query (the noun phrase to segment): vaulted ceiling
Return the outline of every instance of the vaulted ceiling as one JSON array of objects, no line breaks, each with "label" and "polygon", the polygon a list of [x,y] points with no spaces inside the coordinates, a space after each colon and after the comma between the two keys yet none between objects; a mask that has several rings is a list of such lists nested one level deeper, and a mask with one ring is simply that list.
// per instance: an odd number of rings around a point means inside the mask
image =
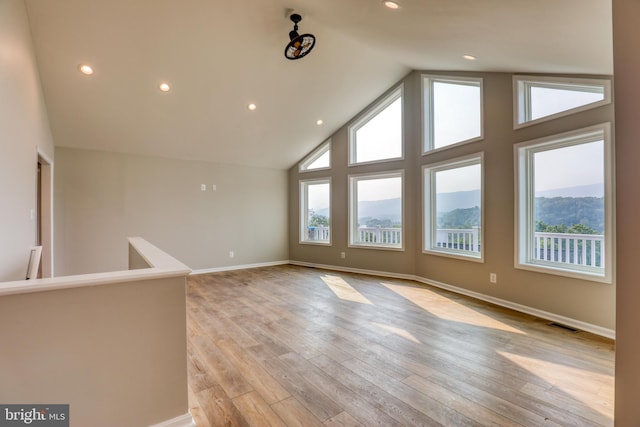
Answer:
[{"label": "vaulted ceiling", "polygon": [[[400,8],[392,11],[375,0],[26,0],[27,8],[55,145],[283,169],[289,168],[412,69],[599,74],[613,74],[611,0],[398,0]],[[299,31],[316,35],[318,42],[309,56],[292,62],[282,56],[292,25],[287,8],[303,15]],[[81,75],[77,66],[87,63],[96,70],[92,76]],[[161,81],[170,84],[171,90],[165,94],[157,89]],[[466,54],[477,56],[475,62],[461,58]],[[256,103],[256,111],[248,111],[247,104]]]}]

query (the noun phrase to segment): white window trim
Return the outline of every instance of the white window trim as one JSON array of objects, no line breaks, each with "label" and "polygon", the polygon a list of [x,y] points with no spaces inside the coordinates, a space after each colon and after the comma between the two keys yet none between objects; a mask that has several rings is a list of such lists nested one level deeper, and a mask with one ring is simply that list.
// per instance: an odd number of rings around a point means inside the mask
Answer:
[{"label": "white window trim", "polygon": [[[298,211],[299,221],[299,243],[301,244],[327,246],[332,246],[332,240],[333,236],[332,227],[332,190],[331,177],[327,177],[325,178],[319,178],[299,180],[299,207]],[[329,183],[329,241],[314,241],[304,240],[303,237],[306,230],[306,219],[308,216],[308,202],[307,195],[305,190],[309,184],[324,184]]]},{"label": "white window trim", "polygon": [[[565,77],[512,75],[513,87],[513,119],[514,129],[518,129],[584,111],[606,105],[611,103],[611,81],[608,79],[596,79]],[[551,115],[532,120],[527,120],[527,112],[529,108],[529,95],[525,88],[526,84],[534,84],[559,86],[560,88],[564,85],[571,86],[604,86],[604,99],[599,101],[556,113]]]},{"label": "white window trim", "polygon": [[[400,84],[387,95],[357,118],[348,128],[348,138],[349,154],[348,167],[403,160],[404,158],[404,84]],[[399,98],[401,99],[401,153],[399,157],[380,159],[362,162],[356,162],[356,132]]]},{"label": "white window trim", "polygon": [[[615,197],[614,190],[614,151],[610,123],[604,123],[572,131],[520,143],[514,146],[515,176],[515,229],[514,268],[611,284],[614,276],[615,227],[614,218]],[[523,150],[532,146],[546,147],[554,145],[560,147],[600,140],[604,140],[604,158],[605,202],[604,206],[605,224],[604,240],[605,244],[605,268],[603,274],[591,268],[567,268],[557,264],[540,261],[532,262],[531,257],[532,244],[529,230],[533,226],[533,205],[529,196],[533,189],[531,154],[536,151]],[[529,177],[523,176],[528,169]]]},{"label": "white window trim", "polygon": [[325,167],[315,168],[309,169],[308,166],[324,155],[327,152],[331,152],[331,146],[332,140],[328,139],[303,159],[299,164],[299,172],[302,173],[313,172],[331,169],[331,155],[329,155],[329,166]]},{"label": "white window trim", "polygon": [[[447,257],[476,262],[484,263],[485,244],[484,229],[484,153],[480,152],[440,162],[422,166],[422,176],[423,184],[422,193],[423,203],[422,218],[423,230],[422,253]],[[435,248],[431,247],[432,239],[436,222],[431,220],[435,216],[434,209],[436,206],[435,200],[436,194],[435,187],[435,183],[432,178],[434,173],[440,171],[478,164],[479,163],[481,167],[481,183],[480,187],[481,195],[481,218],[480,233],[481,249],[479,254],[455,250],[449,250],[445,248]],[[427,187],[429,190],[429,197],[427,197]]]},{"label": "white window trim", "polygon": [[[421,129],[422,135],[422,155],[427,155],[485,139],[484,138],[484,99],[483,78],[421,74],[421,95],[422,125]],[[433,97],[432,82],[459,83],[479,83],[480,89],[480,135],[476,137],[454,143],[443,147],[433,148],[433,121],[431,117],[431,111],[433,108]],[[429,100],[426,99],[426,89],[425,84],[429,84],[428,91]]]},{"label": "white window trim", "polygon": [[[354,174],[348,175],[349,189],[348,195],[349,199],[349,222],[348,229],[349,237],[347,247],[397,251],[404,251],[406,225],[405,224],[405,186],[404,169],[381,172]],[[355,241],[355,233],[358,228],[357,211],[355,196],[356,188],[356,182],[364,178],[374,179],[399,177],[401,178],[402,185],[401,192],[401,207],[402,213],[401,217],[402,223],[401,242],[401,246],[392,246],[381,244],[369,244],[359,243]]]}]

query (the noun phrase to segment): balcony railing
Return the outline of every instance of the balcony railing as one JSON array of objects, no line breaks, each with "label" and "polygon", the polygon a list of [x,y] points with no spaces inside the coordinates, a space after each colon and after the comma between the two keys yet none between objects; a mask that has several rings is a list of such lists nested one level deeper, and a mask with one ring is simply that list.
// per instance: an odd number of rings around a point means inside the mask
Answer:
[{"label": "balcony railing", "polygon": [[401,245],[402,232],[402,228],[370,227],[358,227],[357,242],[360,243],[369,243],[387,245]]},{"label": "balcony railing", "polygon": [[327,242],[330,240],[330,230],[328,226],[308,226],[307,229],[307,237],[306,241],[310,241]]},{"label": "balcony railing", "polygon": [[[537,260],[601,268],[605,267],[605,254],[604,235],[536,232],[534,236],[534,259]],[[435,247],[475,252],[479,252],[481,247],[479,226],[468,229],[437,229]],[[358,242],[387,245],[400,245],[402,237],[402,228],[366,227],[359,227],[357,233]],[[308,227],[308,241],[329,241],[329,227],[321,226]]]},{"label": "balcony railing", "polygon": [[538,260],[601,268],[605,268],[605,254],[604,235],[536,232],[534,236],[534,258]]},{"label": "balcony railing", "polygon": [[435,246],[438,248],[444,248],[475,252],[480,252],[479,227],[475,226],[470,229],[436,229],[436,239]]}]

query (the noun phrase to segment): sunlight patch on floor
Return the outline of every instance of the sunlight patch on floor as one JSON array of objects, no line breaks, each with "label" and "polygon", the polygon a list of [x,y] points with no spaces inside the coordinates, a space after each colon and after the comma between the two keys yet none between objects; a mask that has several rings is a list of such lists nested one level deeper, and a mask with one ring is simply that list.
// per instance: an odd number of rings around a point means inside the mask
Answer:
[{"label": "sunlight patch on floor", "polygon": [[375,322],[372,322],[373,325],[379,328],[394,334],[411,341],[415,343],[422,344],[415,336],[405,329],[399,328],[389,325],[387,325]]},{"label": "sunlight patch on floor", "polygon": [[332,290],[337,297],[341,299],[358,303],[366,304],[373,305],[369,300],[350,285],[341,277],[337,276],[326,275],[321,277],[322,281]]},{"label": "sunlight patch on floor", "polygon": [[498,320],[484,314],[478,312],[428,289],[388,283],[381,283],[382,285],[415,304],[430,313],[440,318],[457,322],[461,322],[480,327],[495,329],[513,333],[524,334],[524,332]]},{"label": "sunlight patch on floor", "polygon": [[[612,420],[613,414],[613,407],[604,402],[609,400],[614,391],[614,376],[595,372],[587,369],[582,369],[522,355],[504,351],[497,351],[497,353],[506,359],[541,378],[556,390],[553,399],[558,399],[557,394],[562,394],[581,402],[592,400],[594,395],[603,396],[603,400],[603,405],[584,405]],[[521,391],[537,396],[549,390],[544,390],[531,384],[526,384]]]}]

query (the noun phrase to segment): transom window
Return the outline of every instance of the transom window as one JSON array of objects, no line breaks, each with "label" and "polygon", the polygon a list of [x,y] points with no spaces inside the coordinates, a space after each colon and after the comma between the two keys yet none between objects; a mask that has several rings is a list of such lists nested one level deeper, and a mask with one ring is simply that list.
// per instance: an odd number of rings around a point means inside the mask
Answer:
[{"label": "transom window", "polygon": [[349,190],[350,204],[349,208],[350,220],[350,246],[359,246],[389,249],[403,249],[403,171],[394,171],[385,173],[354,175],[349,177]]},{"label": "transom window", "polygon": [[560,117],[604,105],[611,102],[610,80],[531,76],[513,76],[514,88],[514,127],[516,128]]},{"label": "transom window", "polygon": [[304,243],[323,244],[327,245],[331,244],[331,181],[328,177],[327,179],[309,180],[300,181],[300,242]]},{"label": "transom window", "polygon": [[315,170],[330,169],[331,167],[331,140],[329,139],[322,144],[304,159],[299,165],[299,171],[302,172]]},{"label": "transom window", "polygon": [[482,153],[423,167],[424,191],[424,252],[428,253],[479,260],[483,260],[483,249],[482,226],[483,221],[482,208],[483,173],[482,169],[483,161]]},{"label": "transom window", "polygon": [[403,114],[402,99],[403,87],[400,86],[377,104],[349,127],[349,165],[401,159],[403,155]]},{"label": "transom window", "polygon": [[612,260],[612,186],[610,124],[603,124],[584,129],[515,145],[517,194],[516,215],[516,267],[598,281],[611,282]]},{"label": "transom window", "polygon": [[476,141],[483,138],[482,103],[482,78],[441,77],[424,75],[423,80],[423,152],[425,153],[458,144]]}]

